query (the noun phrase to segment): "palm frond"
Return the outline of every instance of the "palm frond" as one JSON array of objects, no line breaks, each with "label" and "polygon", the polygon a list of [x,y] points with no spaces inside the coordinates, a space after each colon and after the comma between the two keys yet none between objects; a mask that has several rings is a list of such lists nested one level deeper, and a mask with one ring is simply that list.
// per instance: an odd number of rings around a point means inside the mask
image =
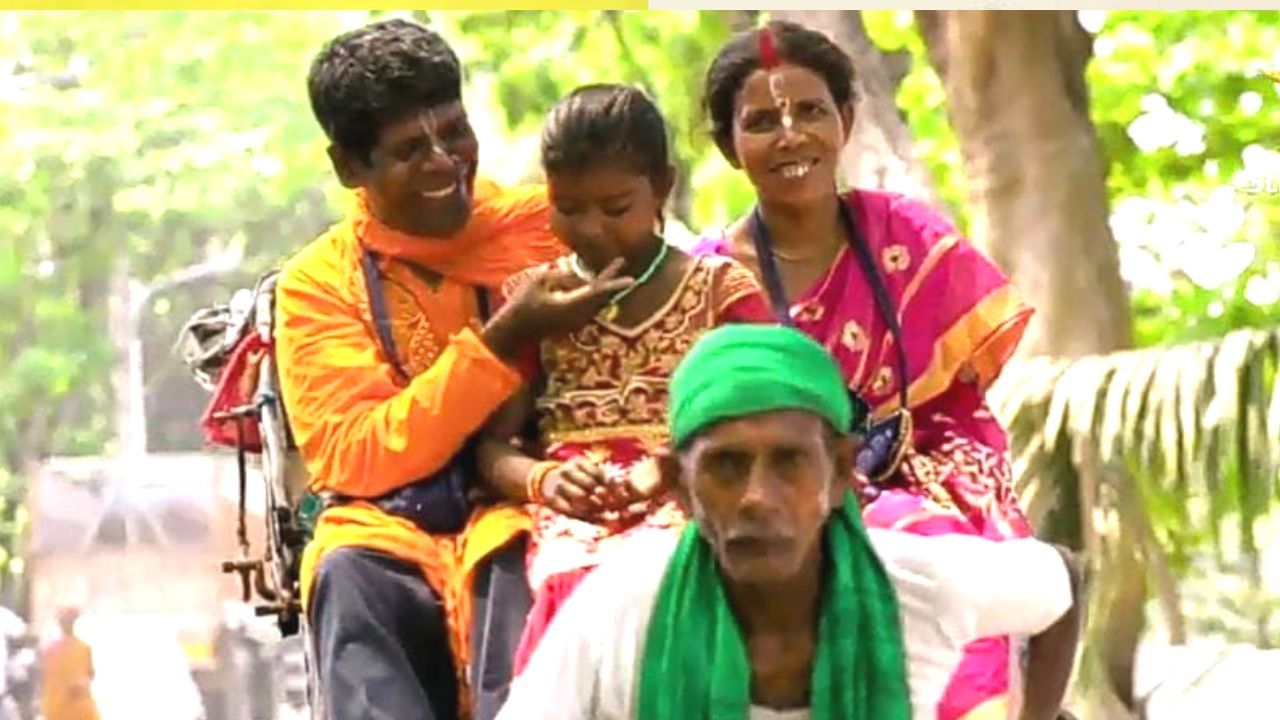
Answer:
[{"label": "palm frond", "polygon": [[1280,384],[1276,382],[1280,353],[1280,330],[1237,330],[1215,342],[1138,350],[1066,360],[1037,358],[1011,363],[989,395],[993,410],[1009,430],[1017,484],[1032,517],[1047,535],[1062,537],[1065,532],[1078,548],[1084,537],[1072,526],[1107,508],[1090,507],[1108,495],[1101,491],[1091,498],[1079,498],[1081,461],[1087,456],[1139,478],[1138,490],[1154,512],[1155,533],[1175,556],[1182,555],[1180,545],[1204,541],[1220,551],[1225,522],[1237,521],[1241,552],[1256,557],[1252,528],[1255,521],[1270,511],[1280,491]]}]

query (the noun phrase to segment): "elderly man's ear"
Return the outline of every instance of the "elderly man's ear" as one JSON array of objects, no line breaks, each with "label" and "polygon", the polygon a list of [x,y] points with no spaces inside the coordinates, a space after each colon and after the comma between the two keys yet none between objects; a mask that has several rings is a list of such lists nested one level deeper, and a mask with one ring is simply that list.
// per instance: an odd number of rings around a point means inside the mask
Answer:
[{"label": "elderly man's ear", "polygon": [[665,444],[651,455],[657,464],[662,491],[672,493],[686,513],[691,510],[684,484],[681,480],[682,467],[680,459],[676,451],[669,444]]},{"label": "elderly man's ear", "polygon": [[861,435],[833,433],[834,437],[832,447],[836,482],[831,483],[830,498],[832,507],[839,507],[843,501],[844,495],[854,477],[857,455],[863,444]]},{"label": "elderly man's ear", "polygon": [[837,472],[840,477],[851,477],[854,471],[857,456],[863,444],[863,437],[859,435],[847,434],[837,434],[834,441],[834,458]]}]

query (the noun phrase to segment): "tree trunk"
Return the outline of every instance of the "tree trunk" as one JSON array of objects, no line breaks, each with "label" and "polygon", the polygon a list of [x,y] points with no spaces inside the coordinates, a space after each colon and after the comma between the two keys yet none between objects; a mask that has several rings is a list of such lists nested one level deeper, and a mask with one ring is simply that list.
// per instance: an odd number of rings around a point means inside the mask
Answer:
[{"label": "tree trunk", "polygon": [[1091,38],[1078,23],[1074,11],[918,11],[917,21],[947,94],[947,113],[959,141],[969,184],[972,235],[1011,276],[1038,312],[1022,348],[1027,353],[1074,357],[1128,347],[1132,341],[1127,294],[1119,274],[1118,256],[1108,222],[1104,160],[1089,112],[1084,70],[1090,56]]},{"label": "tree trunk", "polygon": [[[971,235],[1006,270],[1037,313],[1020,352],[1075,357],[1118,350],[1131,345],[1129,305],[1108,220],[1104,158],[1090,117],[1084,71],[1090,56],[1091,38],[1079,25],[1074,11],[917,11],[917,23],[947,94],[947,111],[964,159],[970,195]],[[1078,448],[1077,466],[1081,474],[1082,544],[1096,573],[1092,583],[1085,655],[1079,684],[1087,692],[1085,718],[1133,717],[1133,661],[1143,626],[1147,579],[1131,520],[1132,502],[1121,502],[1117,520],[1099,525],[1097,509],[1106,485],[1131,499],[1133,487],[1129,479],[1100,466],[1090,449]]]},{"label": "tree trunk", "polygon": [[128,360],[130,305],[129,276],[126,259],[123,255],[113,267],[110,277],[110,288],[107,309],[107,332],[113,347],[113,364],[111,370],[112,405],[115,452],[119,454],[128,443],[128,429],[131,425],[130,402],[130,370]]},{"label": "tree trunk", "polygon": [[824,33],[846,51],[852,58],[855,70],[855,120],[852,136],[842,159],[842,169],[847,181],[855,186],[894,190],[925,201],[944,211],[929,171],[915,155],[910,130],[896,104],[896,93],[910,56],[905,53],[886,55],[873,44],[867,35],[860,11],[775,11],[770,14],[774,19],[791,21]]}]

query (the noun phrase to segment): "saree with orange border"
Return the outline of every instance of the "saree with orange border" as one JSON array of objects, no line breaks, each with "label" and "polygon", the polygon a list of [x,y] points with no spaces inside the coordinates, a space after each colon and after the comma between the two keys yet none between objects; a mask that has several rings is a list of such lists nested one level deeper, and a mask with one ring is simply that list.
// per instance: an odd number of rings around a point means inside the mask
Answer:
[{"label": "saree with orange border", "polygon": [[[959,533],[1002,539],[1031,536],[1031,528],[1012,491],[1006,434],[985,404],[984,394],[1019,343],[1032,313],[997,266],[957,233],[951,223],[922,203],[894,193],[858,189],[844,196],[875,260],[902,329],[908,378],[899,377],[893,337],[877,308],[870,283],[851,248],[843,248],[827,273],[790,305],[789,313],[796,327],[823,343],[841,365],[849,387],[867,402],[878,419],[899,408],[899,389],[904,382],[914,427],[912,446],[896,472],[864,496],[863,516],[868,527],[893,528],[924,535]],[[982,720],[1007,717],[1014,699],[1009,693],[1017,665],[1015,643],[1009,637],[983,639],[970,645],[938,708],[938,720]],[[728,237],[703,237],[693,252],[725,255],[733,251]]]}]

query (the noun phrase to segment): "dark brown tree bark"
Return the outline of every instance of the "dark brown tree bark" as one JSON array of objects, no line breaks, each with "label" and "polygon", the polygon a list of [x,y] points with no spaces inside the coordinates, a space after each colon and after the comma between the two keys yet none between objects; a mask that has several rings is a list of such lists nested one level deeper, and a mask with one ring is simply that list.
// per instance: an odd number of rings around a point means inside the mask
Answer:
[{"label": "dark brown tree bark", "polygon": [[1084,70],[1091,53],[1091,38],[1077,22],[1075,11],[919,11],[916,19],[947,93],[947,113],[962,150],[970,192],[971,234],[1004,267],[1037,310],[1037,318],[1023,347],[1026,353],[1074,357],[1124,348],[1132,344],[1127,294],[1119,274],[1118,257],[1108,222],[1104,159],[1090,118]]}]

